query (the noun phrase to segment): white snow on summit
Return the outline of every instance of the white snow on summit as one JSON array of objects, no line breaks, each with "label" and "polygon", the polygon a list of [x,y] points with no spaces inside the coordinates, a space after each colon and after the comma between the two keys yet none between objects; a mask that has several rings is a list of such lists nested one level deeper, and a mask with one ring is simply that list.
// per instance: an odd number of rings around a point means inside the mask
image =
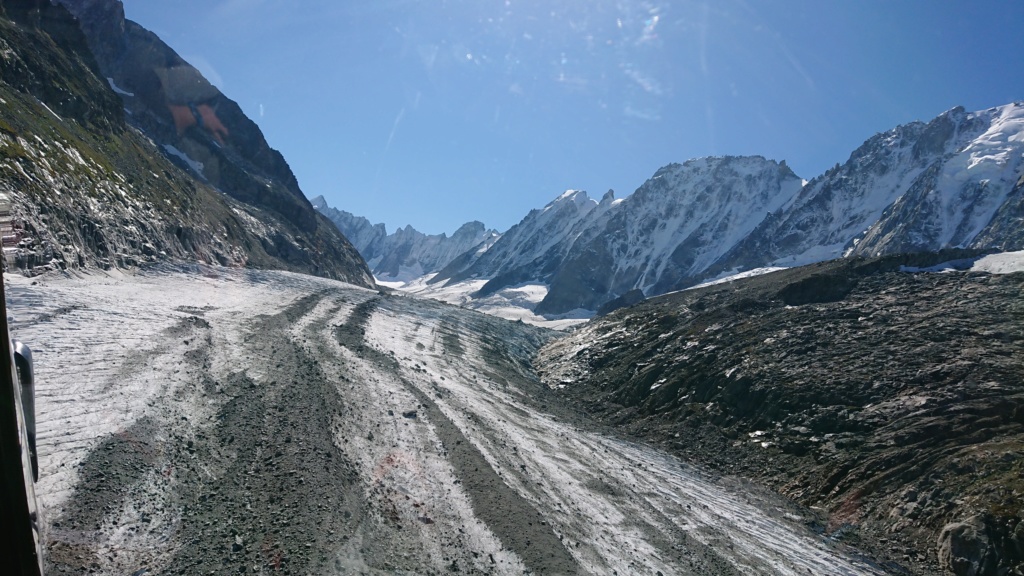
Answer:
[{"label": "white snow on summit", "polygon": [[923,160],[921,175],[896,191],[899,197],[885,208],[885,213],[871,225],[849,253],[867,255],[883,253],[931,250],[951,247],[974,248],[988,247],[982,233],[994,224],[1007,226],[996,217],[1024,175],[1024,105],[1019,102],[974,113],[966,113],[961,109],[953,109],[929,123],[915,145],[916,157]]},{"label": "white snow on summit", "polygon": [[376,275],[383,280],[404,280],[403,289],[473,308],[499,310],[506,317],[528,316],[541,322],[591,314],[609,302],[640,290],[647,297],[712,281],[847,256],[865,256],[955,248],[1013,250],[1024,248],[1024,229],[1019,220],[1024,207],[1024,101],[972,113],[957,106],[930,121],[909,123],[869,138],[844,162],[808,182],[795,174],[785,164],[760,157],[705,157],[665,166],[629,196],[617,200],[611,190],[597,202],[581,190],[567,190],[543,208],[532,210],[523,220],[503,234],[454,258],[443,269],[409,268],[403,276]]},{"label": "white snow on summit", "polygon": [[[1024,105],[1013,104],[968,115],[968,120],[980,119],[988,124],[988,129],[979,136],[975,137],[946,164],[939,178],[936,193],[941,199],[943,205],[940,237],[940,242],[949,243],[961,239],[966,243],[979,234],[1005,200],[1006,194],[1021,174],[1021,164],[1024,157]],[[983,188],[985,193],[977,200],[977,208],[963,214],[964,207],[974,200],[964,191],[968,184]]]}]

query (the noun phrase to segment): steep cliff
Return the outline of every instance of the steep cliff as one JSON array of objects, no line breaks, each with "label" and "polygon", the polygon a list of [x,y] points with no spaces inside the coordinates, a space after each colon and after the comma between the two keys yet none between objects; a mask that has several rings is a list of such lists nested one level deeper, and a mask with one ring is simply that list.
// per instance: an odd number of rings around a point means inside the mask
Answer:
[{"label": "steep cliff", "polygon": [[[103,79],[102,70],[76,20],[62,5],[24,0],[3,1],[0,99],[0,192],[9,198],[14,229],[13,264],[32,273],[56,268],[129,266],[164,260],[180,260],[292,270],[340,279],[368,287],[374,283],[362,259],[330,223],[319,218],[297,190],[287,188],[291,172],[244,171],[257,164],[236,162],[227,170],[214,158],[210,166],[220,166],[218,181],[206,177],[209,166],[183,150],[202,140],[213,149],[216,134],[202,130],[183,138],[154,129],[163,120],[152,120],[169,109],[166,104],[137,115],[120,99],[135,100],[114,82]],[[220,149],[223,158],[242,156],[227,139]],[[119,3],[94,2],[91,7],[121,8]],[[226,174],[235,174],[242,185],[234,187]],[[247,194],[257,183],[266,193]],[[283,204],[273,198],[292,197]]]}]

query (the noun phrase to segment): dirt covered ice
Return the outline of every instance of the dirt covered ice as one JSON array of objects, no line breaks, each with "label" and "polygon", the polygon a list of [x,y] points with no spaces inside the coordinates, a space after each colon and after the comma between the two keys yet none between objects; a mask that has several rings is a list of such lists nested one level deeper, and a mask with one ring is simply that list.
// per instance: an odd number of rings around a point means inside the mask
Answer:
[{"label": "dirt covered ice", "polygon": [[556,333],[436,303],[288,273],[195,268],[145,272],[133,276],[19,279],[9,288],[14,332],[37,349],[42,500],[49,567],[52,572],[130,574],[142,570],[167,574],[250,573],[513,573],[820,574],[874,573],[876,569],[806,531],[804,512],[768,494],[707,475],[653,449],[602,434],[537,380],[528,361]]}]

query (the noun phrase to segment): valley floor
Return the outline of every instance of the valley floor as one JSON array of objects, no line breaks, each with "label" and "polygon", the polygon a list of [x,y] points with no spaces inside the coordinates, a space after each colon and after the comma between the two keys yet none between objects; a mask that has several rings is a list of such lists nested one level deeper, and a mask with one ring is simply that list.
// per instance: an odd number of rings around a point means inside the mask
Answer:
[{"label": "valley floor", "polygon": [[421,299],[366,290],[330,281],[287,273],[198,268],[112,276],[7,278],[12,335],[33,347],[36,359],[41,501],[49,572],[118,574],[305,573],[688,574],[880,574],[868,560],[811,532],[812,515],[760,489],[698,470],[661,451],[604,434],[555,398],[530,372],[529,358],[554,333]]}]

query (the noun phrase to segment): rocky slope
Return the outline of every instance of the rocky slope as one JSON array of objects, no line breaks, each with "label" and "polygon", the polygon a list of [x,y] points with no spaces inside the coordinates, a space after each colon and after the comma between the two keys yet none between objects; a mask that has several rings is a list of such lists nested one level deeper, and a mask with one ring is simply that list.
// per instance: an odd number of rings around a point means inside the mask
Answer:
[{"label": "rocky slope", "polygon": [[499,236],[496,231],[486,229],[483,223],[477,221],[465,223],[450,238],[446,234],[428,235],[407,226],[388,235],[383,223],[372,224],[365,218],[328,206],[324,198],[319,196],[310,201],[315,209],[325,216],[349,239],[371,268],[376,278],[385,281],[407,281],[441,270],[454,260],[465,253],[474,253],[488,249]]},{"label": "rocky slope", "polygon": [[131,122],[198,176],[233,198],[271,210],[300,228],[312,230],[319,224],[315,211],[302,193],[294,176],[281,154],[269,146],[256,124],[246,116],[235,102],[222,93],[153,33],[125,18],[120,0],[60,0],[62,4],[78,19],[101,72],[120,97]]},{"label": "rocky slope", "polygon": [[[166,102],[144,107],[127,103],[137,99],[104,77],[103,65],[95,60],[88,47],[98,50],[63,6],[25,0],[4,0],[1,21],[3,46],[0,121],[0,192],[9,198],[18,242],[14,264],[32,273],[54,268],[130,266],[167,259],[286,269],[327,276],[369,286],[374,282],[360,257],[330,223],[318,217],[299,192],[285,163],[267,148],[268,163],[260,163],[257,155],[246,156],[243,147],[266,145],[262,138],[236,149],[231,134],[192,128],[179,139]],[[233,116],[230,105],[216,111],[237,136],[246,136],[245,123]],[[196,141],[218,150],[222,157],[193,155]],[[82,7],[121,8],[118,2],[86,2]],[[163,46],[152,34],[138,30],[149,37],[152,46]],[[136,53],[126,48],[121,56],[127,60]],[[225,142],[214,147],[215,135]],[[277,173],[264,167],[278,166]]]},{"label": "rocky slope", "polygon": [[1024,275],[948,270],[944,273],[903,272],[900,265],[927,266],[964,253],[832,261],[655,298],[594,321],[542,350],[535,364],[547,384],[603,422],[723,472],[755,480],[826,514],[817,529],[833,539],[854,542],[889,560],[893,573],[1020,574],[1024,566]]}]

